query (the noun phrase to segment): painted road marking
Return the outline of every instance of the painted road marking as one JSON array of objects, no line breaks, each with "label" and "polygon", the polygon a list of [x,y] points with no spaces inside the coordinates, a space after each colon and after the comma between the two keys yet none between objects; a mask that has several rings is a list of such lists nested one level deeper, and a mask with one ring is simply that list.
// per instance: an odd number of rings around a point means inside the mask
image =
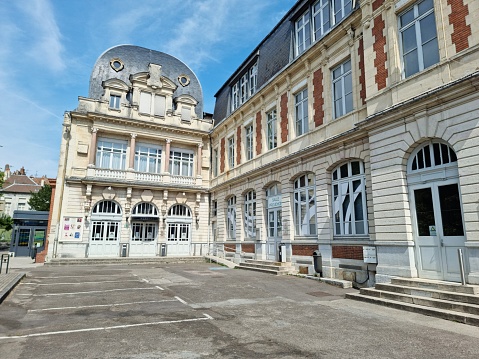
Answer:
[{"label": "painted road marking", "polygon": [[110,304],[90,305],[79,306],[65,307],[48,308],[42,309],[36,309],[28,310],[28,312],[34,312],[47,311],[60,310],[81,309],[85,308],[106,307],[122,306],[131,305],[146,304],[153,303],[172,302],[176,302],[175,300],[171,299],[169,300],[148,301],[144,301],[125,303]]},{"label": "painted road marking", "polygon": [[156,288],[163,291],[164,289],[163,288],[159,286],[155,286],[155,288]]},{"label": "painted road marking", "polygon": [[84,276],[79,275],[63,276],[42,277],[30,277],[33,279],[50,279],[69,278],[75,278],[94,277],[108,277],[121,276],[125,276],[121,274],[110,274],[112,275],[104,274],[88,274]]},{"label": "painted road marking", "polygon": [[213,317],[207,314],[203,313],[204,317],[187,319],[166,321],[150,322],[116,326],[104,327],[89,328],[73,330],[58,331],[52,332],[43,332],[23,335],[13,336],[8,336],[0,337],[0,340],[11,339],[20,339],[32,337],[47,336],[52,335],[67,334],[84,332],[99,331],[130,328],[134,327],[149,326],[168,324],[172,324],[188,322],[202,321],[209,320],[213,320]]},{"label": "painted road marking", "polygon": [[142,278],[144,279],[140,279],[143,281],[147,283],[149,283],[149,280]]},{"label": "painted road marking", "polygon": [[177,296],[173,297],[175,298],[182,303],[186,305],[188,305],[187,302]]},{"label": "painted road marking", "polygon": [[133,280],[110,281],[104,281],[88,282],[64,283],[40,283],[42,284],[32,282],[20,283],[23,285],[30,285],[45,286],[66,285],[75,285],[94,284],[113,283],[134,282],[139,282],[139,280],[135,279],[131,279]]},{"label": "painted road marking", "polygon": [[81,294],[102,293],[106,292],[123,291],[149,290],[154,290],[158,289],[163,290],[165,289],[163,289],[157,286],[158,287],[136,288],[122,288],[116,289],[98,290],[94,291],[74,292],[55,293],[41,294],[25,294],[19,293],[16,295],[25,296],[41,297],[52,296],[73,295]]}]

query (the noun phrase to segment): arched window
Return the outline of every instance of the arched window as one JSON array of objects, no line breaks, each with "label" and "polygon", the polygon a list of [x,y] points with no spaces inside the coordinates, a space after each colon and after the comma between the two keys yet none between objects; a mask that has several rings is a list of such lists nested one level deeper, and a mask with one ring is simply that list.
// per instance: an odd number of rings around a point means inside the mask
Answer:
[{"label": "arched window", "polygon": [[294,212],[295,234],[299,236],[309,236],[317,234],[316,225],[316,213],[315,190],[314,174],[307,174],[299,177],[294,181]]},{"label": "arched window", "polygon": [[169,212],[168,211],[168,216],[183,217],[191,217],[191,211],[187,206],[178,204],[174,204],[176,205],[171,206]]},{"label": "arched window", "polygon": [[345,236],[366,235],[368,230],[367,225],[367,216],[364,165],[361,161],[350,161],[339,166],[334,169],[332,175],[333,201],[334,227],[334,236]]},{"label": "arched window", "polygon": [[132,211],[132,216],[147,216],[156,217],[158,216],[158,212],[157,208],[153,204],[145,202],[141,202],[134,207]]},{"label": "arched window", "polygon": [[227,219],[226,217],[227,231],[228,239],[235,239],[236,237],[236,198],[237,197],[233,196],[227,200]]},{"label": "arched window", "polygon": [[256,191],[250,191],[245,194],[244,216],[244,220],[245,238],[256,238]]},{"label": "arched window", "polygon": [[408,168],[408,172],[414,172],[422,170],[431,169],[435,167],[445,166],[452,163],[457,162],[457,157],[453,149],[447,145],[443,143],[433,142],[426,145],[420,148],[415,154],[410,162],[410,167]]},{"label": "arched window", "polygon": [[101,201],[96,204],[93,209],[92,213],[95,214],[114,214],[121,215],[121,208],[116,202],[105,200],[106,201]]}]

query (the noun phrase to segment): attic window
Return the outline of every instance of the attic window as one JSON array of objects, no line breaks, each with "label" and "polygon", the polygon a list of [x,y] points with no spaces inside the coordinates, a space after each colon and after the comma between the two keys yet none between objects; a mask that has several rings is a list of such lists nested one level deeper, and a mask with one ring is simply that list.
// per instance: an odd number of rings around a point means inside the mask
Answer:
[{"label": "attic window", "polygon": [[124,65],[122,61],[118,58],[113,58],[115,59],[110,60],[110,65],[113,70],[117,72],[121,71],[124,67]]},{"label": "attic window", "polygon": [[179,83],[184,87],[188,85],[189,85],[190,81],[189,77],[186,75],[180,75],[178,78]]}]

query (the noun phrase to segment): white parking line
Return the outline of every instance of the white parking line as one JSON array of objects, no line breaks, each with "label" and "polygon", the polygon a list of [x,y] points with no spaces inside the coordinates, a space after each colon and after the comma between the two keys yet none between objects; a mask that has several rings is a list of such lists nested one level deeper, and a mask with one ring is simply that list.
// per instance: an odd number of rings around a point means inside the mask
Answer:
[{"label": "white parking line", "polygon": [[65,307],[48,308],[42,309],[36,309],[28,310],[28,312],[53,311],[54,310],[64,310],[79,309],[86,308],[105,307],[109,307],[122,306],[131,305],[146,304],[153,303],[172,302],[176,302],[176,300],[171,299],[169,300],[145,301],[144,301],[125,303],[110,304],[90,305],[79,306]]},{"label": "white parking line", "polygon": [[214,320],[210,315],[203,313],[204,317],[187,319],[166,321],[150,322],[116,326],[106,327],[87,328],[83,329],[61,331],[49,332],[43,332],[23,335],[13,336],[8,336],[0,337],[0,340],[11,339],[21,339],[25,338],[43,336],[65,334],[96,331],[118,329],[122,329],[134,327],[149,326],[165,324],[174,324],[179,323],[200,321],[209,320]]},{"label": "white parking line", "polygon": [[[84,278],[85,276],[79,275],[73,275],[69,276],[62,276],[42,277],[30,277],[33,279],[50,279],[69,278]],[[104,277],[125,276],[121,274],[110,274],[112,275],[106,274],[88,274],[87,276],[90,277]],[[132,275],[135,276],[137,275]]]},{"label": "white parking line", "polygon": [[175,298],[182,303],[186,305],[187,305],[187,302],[177,296],[173,297]]},{"label": "white parking line", "polygon": [[94,284],[113,283],[134,282],[139,282],[139,280],[137,279],[133,279],[131,280],[112,281],[108,281],[84,282],[79,282],[71,283],[73,282],[67,283],[69,282],[63,283],[40,283],[42,284],[32,282],[20,283],[22,285],[30,285],[45,286],[66,285],[75,285]]},{"label": "white parking line", "polygon": [[161,287],[160,286],[156,286],[156,288],[163,291],[164,289]]},{"label": "white parking line", "polygon": [[147,283],[149,283],[149,280],[142,278],[144,279],[140,279],[143,281]]},{"label": "white parking line", "polygon": [[50,296],[74,295],[81,294],[102,293],[106,292],[123,291],[149,290],[154,290],[158,289],[163,290],[162,288],[158,287],[148,287],[146,288],[121,288],[117,289],[99,290],[94,291],[74,292],[55,293],[41,294],[25,294],[19,293],[16,295],[23,296],[43,297]]}]

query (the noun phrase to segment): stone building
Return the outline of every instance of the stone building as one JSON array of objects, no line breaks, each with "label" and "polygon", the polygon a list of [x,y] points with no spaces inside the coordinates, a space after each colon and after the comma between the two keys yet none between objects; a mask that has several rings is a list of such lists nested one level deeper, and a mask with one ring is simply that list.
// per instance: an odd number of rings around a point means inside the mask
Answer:
[{"label": "stone building", "polygon": [[203,255],[208,249],[240,262],[247,258],[279,260],[279,247],[298,272],[313,273],[313,251],[321,251],[323,275],[368,284],[388,281],[392,275],[459,281],[458,249],[463,249],[468,283],[479,283],[479,194],[478,137],[479,101],[479,1],[473,0],[298,0],[217,92],[213,119],[203,117],[201,88],[194,74],[182,63],[166,54],[131,46],[121,46],[109,50],[99,58],[92,72],[89,98],[80,98],[77,110],[66,113],[54,213],[52,256],[120,256],[124,245],[128,255]]},{"label": "stone building", "polygon": [[477,144],[479,108],[479,3],[474,0],[368,0],[359,1],[302,0],[297,3],[243,62],[216,94],[215,125],[212,135],[212,178],[210,184],[212,204],[212,232],[217,243],[237,262],[249,257],[276,260],[280,243],[284,246],[287,261],[293,263],[298,271],[313,273],[312,254],[318,248],[322,255],[324,276],[370,283],[388,281],[391,276],[417,277],[459,281],[458,249],[464,250],[469,283],[479,283],[478,202],[479,167],[476,160],[479,150]]},{"label": "stone building", "polygon": [[171,256],[200,255],[206,252],[208,239],[209,132],[212,127],[212,119],[203,114],[203,96],[201,86],[196,76],[184,63],[167,54],[135,46],[118,46],[108,50],[99,57],[92,70],[88,98],[80,97],[77,110],[65,113],[59,167],[50,234],[49,257],[102,257],[167,255]]}]

